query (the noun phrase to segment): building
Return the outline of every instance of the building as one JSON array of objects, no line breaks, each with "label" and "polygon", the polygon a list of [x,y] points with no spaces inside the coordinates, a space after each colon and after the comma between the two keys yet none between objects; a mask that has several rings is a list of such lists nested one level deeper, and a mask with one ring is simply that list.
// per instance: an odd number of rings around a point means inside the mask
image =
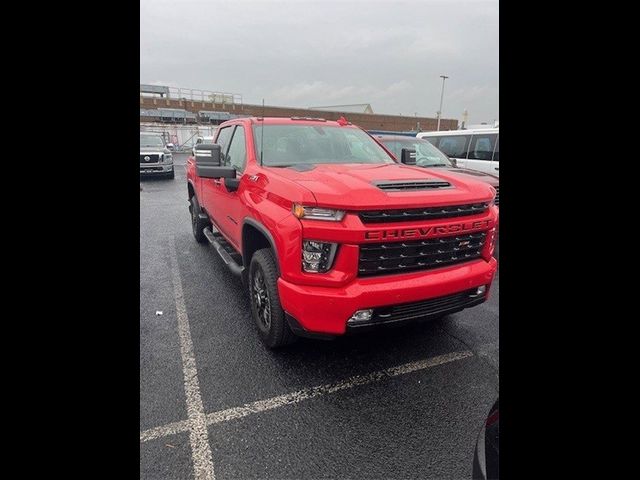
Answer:
[{"label": "building", "polygon": [[370,104],[366,103],[367,104],[358,104],[340,105],[309,107],[310,110],[335,111],[339,111],[353,113],[357,113],[374,114],[373,110]]},{"label": "building", "polygon": [[[241,95],[209,92],[199,90],[194,94],[194,90],[178,89],[174,87],[156,87],[164,94],[159,97],[144,95],[141,87],[140,102],[140,122],[219,124],[230,118],[251,116],[300,117],[320,117],[330,120],[336,120],[343,116],[348,120],[366,130],[380,130],[397,132],[437,130],[437,119],[428,117],[375,114],[369,104],[340,105],[323,107],[300,108],[243,104]],[[454,130],[458,128],[458,120],[442,118],[439,130]],[[173,112],[165,117],[157,113]],[[180,92],[176,98],[174,91]]]}]

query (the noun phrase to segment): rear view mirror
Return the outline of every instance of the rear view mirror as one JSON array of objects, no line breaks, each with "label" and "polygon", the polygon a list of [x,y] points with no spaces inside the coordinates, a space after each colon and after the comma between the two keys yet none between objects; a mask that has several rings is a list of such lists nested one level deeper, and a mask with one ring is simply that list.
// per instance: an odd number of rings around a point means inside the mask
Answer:
[{"label": "rear view mirror", "polygon": [[416,151],[413,149],[402,148],[401,153],[401,163],[408,165],[416,165]]},{"label": "rear view mirror", "polygon": [[199,177],[206,178],[212,178],[216,179],[221,178],[231,179],[236,180],[236,168],[227,166],[221,166],[221,147],[217,144],[213,144],[201,143],[195,147],[195,156],[196,172]]},{"label": "rear view mirror", "polygon": [[220,167],[221,163],[221,147],[217,144],[208,144],[200,143],[194,149],[194,153],[196,168],[196,172],[199,177],[208,178],[221,178],[217,171]]}]

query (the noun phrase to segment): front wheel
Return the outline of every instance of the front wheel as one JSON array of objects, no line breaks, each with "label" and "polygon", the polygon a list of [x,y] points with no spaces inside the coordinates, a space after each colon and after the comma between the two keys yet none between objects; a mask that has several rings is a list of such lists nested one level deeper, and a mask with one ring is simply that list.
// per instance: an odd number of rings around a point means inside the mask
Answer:
[{"label": "front wheel", "polygon": [[293,343],[297,338],[290,329],[285,317],[284,311],[280,303],[277,285],[278,276],[276,263],[271,249],[266,248],[256,251],[252,257],[249,269],[249,288],[252,316],[255,322],[261,339],[268,348],[276,348]]},{"label": "front wheel", "polygon": [[203,229],[208,226],[208,222],[200,218],[200,207],[195,195],[190,198],[189,204],[189,210],[191,218],[192,230],[194,237],[198,243],[205,243],[208,241],[206,237],[203,232]]}]

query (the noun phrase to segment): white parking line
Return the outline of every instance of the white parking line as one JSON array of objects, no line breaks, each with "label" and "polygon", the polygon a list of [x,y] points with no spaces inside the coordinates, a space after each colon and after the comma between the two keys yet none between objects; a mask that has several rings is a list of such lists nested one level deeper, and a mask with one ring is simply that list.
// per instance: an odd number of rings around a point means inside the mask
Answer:
[{"label": "white parking line", "polygon": [[170,239],[170,254],[173,288],[174,292],[184,380],[191,448],[195,478],[199,480],[215,480],[211,449],[209,442],[205,414],[198,381],[196,365],[188,318],[185,305],[180,274],[177,259],[174,236]]},{"label": "white parking line", "polygon": [[161,438],[166,436],[178,434],[189,430],[189,422],[186,420],[182,421],[176,422],[162,426],[149,429],[144,431],[140,433],[140,442],[144,442]]},{"label": "white parking line", "polygon": [[[351,388],[376,382],[386,379],[430,368],[447,363],[473,356],[472,351],[454,352],[382,370],[359,376],[355,376],[339,382],[309,388],[267,399],[249,403],[241,406],[211,413],[206,416],[206,424],[210,425],[245,417],[249,415],[293,404],[319,396],[333,393]],[[174,423],[144,431],[140,435],[140,441],[142,442],[186,431],[189,424],[185,421]]]},{"label": "white parking line", "polygon": [[343,390],[380,381],[389,378],[411,373],[465,358],[474,355],[469,351],[461,351],[447,354],[382,370],[359,376],[355,376],[337,383],[308,388],[269,399],[249,403],[242,406],[207,414],[207,421],[209,425],[236,419],[287,405],[293,404],[322,395],[334,393]]}]

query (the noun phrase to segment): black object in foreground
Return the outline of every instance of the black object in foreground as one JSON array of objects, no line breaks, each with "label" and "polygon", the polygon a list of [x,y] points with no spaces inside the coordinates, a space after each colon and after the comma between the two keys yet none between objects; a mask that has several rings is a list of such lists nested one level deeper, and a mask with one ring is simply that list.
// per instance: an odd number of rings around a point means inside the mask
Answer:
[{"label": "black object in foreground", "polygon": [[488,415],[487,419],[484,426],[479,434],[474,455],[473,468],[473,480],[480,479],[484,480],[493,479],[499,479],[499,398],[494,404]]}]

